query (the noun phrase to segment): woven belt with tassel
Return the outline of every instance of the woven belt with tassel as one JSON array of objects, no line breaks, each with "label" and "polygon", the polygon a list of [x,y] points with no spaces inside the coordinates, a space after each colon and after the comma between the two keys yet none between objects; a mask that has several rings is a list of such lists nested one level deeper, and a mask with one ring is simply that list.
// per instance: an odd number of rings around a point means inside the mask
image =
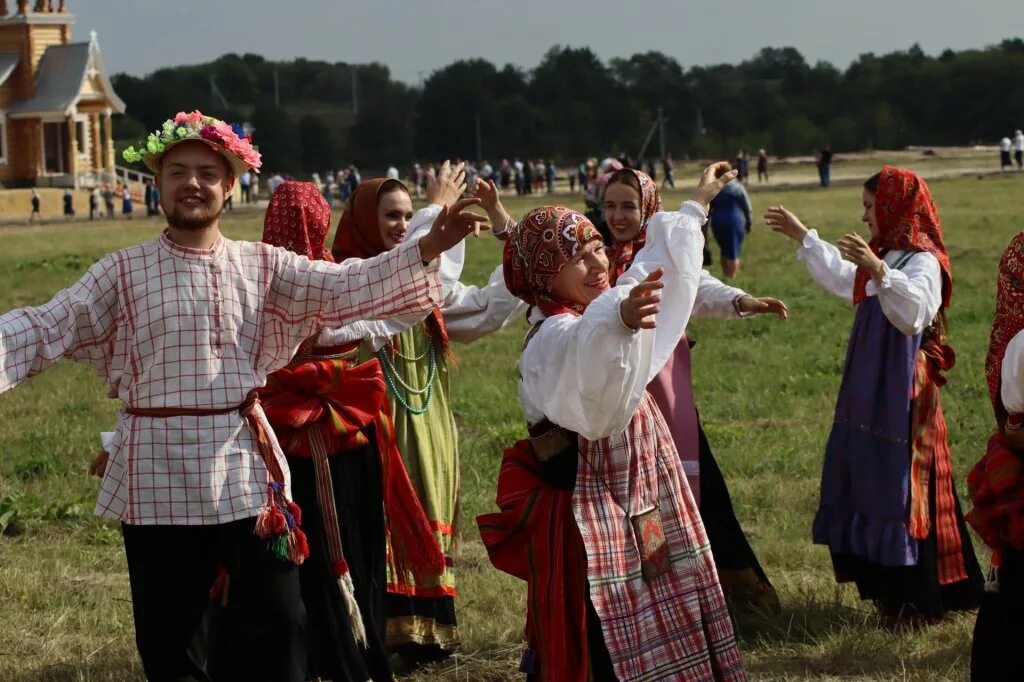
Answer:
[{"label": "woven belt with tassel", "polygon": [[285,493],[285,477],[273,449],[271,437],[261,420],[256,417],[256,409],[260,400],[254,390],[241,405],[220,409],[181,408],[126,408],[126,413],[133,416],[155,418],[166,418],[186,416],[211,416],[238,413],[245,419],[256,438],[259,453],[270,475],[267,503],[259,511],[254,533],[269,542],[271,550],[278,559],[300,565],[309,555],[308,541],[301,528],[301,511],[297,505],[288,499]]}]

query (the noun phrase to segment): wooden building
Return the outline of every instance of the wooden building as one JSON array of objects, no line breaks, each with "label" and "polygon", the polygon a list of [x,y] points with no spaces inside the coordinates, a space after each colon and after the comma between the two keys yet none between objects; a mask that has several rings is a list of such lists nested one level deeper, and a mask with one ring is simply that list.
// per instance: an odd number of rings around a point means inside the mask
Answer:
[{"label": "wooden building", "polygon": [[96,33],[92,32],[90,42],[71,42],[74,17],[67,11],[66,0],[0,1],[0,185],[6,188],[34,186],[74,187],[89,185],[114,177],[115,164],[111,116],[125,111],[125,104],[114,91],[103,67]]}]

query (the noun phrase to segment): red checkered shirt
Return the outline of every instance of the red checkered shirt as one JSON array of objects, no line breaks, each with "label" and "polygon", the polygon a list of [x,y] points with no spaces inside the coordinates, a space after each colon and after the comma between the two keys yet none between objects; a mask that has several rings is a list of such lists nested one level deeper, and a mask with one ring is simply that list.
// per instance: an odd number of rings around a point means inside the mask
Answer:
[{"label": "red checkered shirt", "polygon": [[[184,248],[164,237],[105,256],[77,282],[44,305],[16,310],[0,316],[0,393],[66,357],[92,366],[106,381],[108,394],[132,408],[174,408],[223,409],[242,404],[251,390],[264,385],[267,375],[288,363],[300,343],[322,326],[431,308],[442,300],[437,261],[424,267],[415,241],[376,258],[341,265],[308,259],[265,244],[218,239],[210,250]],[[122,411],[96,507],[97,515],[139,525],[213,525],[254,516],[267,497],[268,475],[250,428],[240,414],[159,418],[126,415]],[[283,471],[288,465],[274,442]]]}]

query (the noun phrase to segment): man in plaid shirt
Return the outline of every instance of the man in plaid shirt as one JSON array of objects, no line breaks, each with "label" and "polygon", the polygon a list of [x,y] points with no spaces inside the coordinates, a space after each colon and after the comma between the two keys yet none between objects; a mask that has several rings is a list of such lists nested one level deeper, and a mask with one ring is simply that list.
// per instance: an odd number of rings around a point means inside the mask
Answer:
[{"label": "man in plaid shirt", "polygon": [[[253,394],[271,372],[287,364],[299,344],[323,326],[428,309],[442,301],[437,256],[480,228],[483,217],[464,210],[477,200],[463,200],[441,215],[427,234],[379,257],[343,265],[309,259],[263,244],[228,240],[220,234],[219,219],[236,178],[247,169],[259,171],[260,157],[240,128],[195,112],[178,115],[150,137],[141,153],[129,148],[125,159],[145,162],[155,173],[169,227],[157,239],[104,256],[79,281],[44,304],[0,315],[0,393],[66,358],[90,364],[105,381],[110,396],[124,403],[105,469],[95,513],[122,522],[133,600],[137,645],[149,680],[304,680],[305,626],[296,568],[306,551],[299,512],[287,499],[288,466]],[[207,622],[208,595],[214,582],[224,584],[222,621],[214,637]]]}]

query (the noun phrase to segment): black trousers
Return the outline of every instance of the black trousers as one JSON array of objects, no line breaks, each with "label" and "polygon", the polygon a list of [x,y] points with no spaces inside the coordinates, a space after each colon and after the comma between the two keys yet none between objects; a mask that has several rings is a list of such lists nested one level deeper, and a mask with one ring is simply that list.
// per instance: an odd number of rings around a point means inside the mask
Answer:
[{"label": "black trousers", "polygon": [[[306,650],[305,611],[301,601],[297,566],[272,557],[264,541],[253,534],[255,517],[226,524],[205,526],[144,526],[122,525],[132,595],[137,647],[149,682],[203,682],[249,680],[300,682],[305,679]],[[209,594],[218,574],[218,565],[227,568],[229,579],[224,608],[212,609]]]}]

